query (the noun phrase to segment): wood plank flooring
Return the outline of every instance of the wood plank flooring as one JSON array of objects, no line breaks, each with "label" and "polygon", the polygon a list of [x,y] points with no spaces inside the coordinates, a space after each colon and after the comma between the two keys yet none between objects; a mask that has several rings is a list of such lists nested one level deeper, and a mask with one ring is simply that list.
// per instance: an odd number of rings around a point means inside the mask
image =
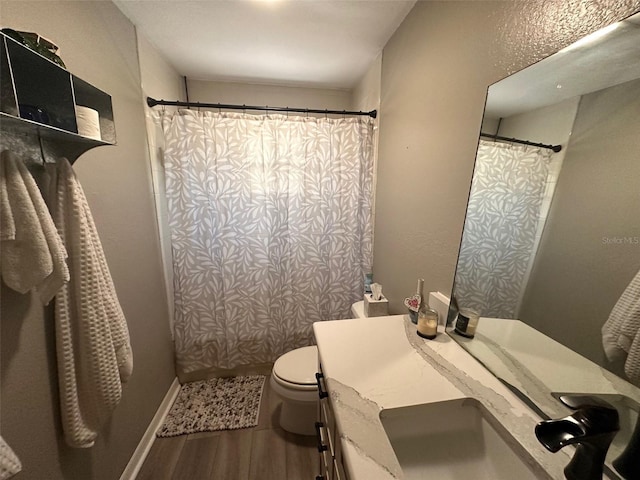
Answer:
[{"label": "wood plank flooring", "polygon": [[262,398],[258,423],[256,427],[236,430],[200,433],[175,437],[156,439],[138,475],[137,480],[299,480],[307,479],[313,480],[319,472],[319,457],[316,447],[316,439],[312,436],[299,436],[282,430],[278,424],[281,402],[271,388],[267,377]]}]

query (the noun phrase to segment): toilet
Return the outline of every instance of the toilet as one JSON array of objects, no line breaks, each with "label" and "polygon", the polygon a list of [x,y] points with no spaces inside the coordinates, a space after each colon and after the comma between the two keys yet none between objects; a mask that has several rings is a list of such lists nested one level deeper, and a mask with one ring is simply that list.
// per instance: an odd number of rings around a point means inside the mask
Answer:
[{"label": "toilet", "polygon": [[[318,370],[318,351],[316,346],[307,346],[290,351],[279,357],[274,364],[270,381],[271,388],[282,400],[280,415],[280,425],[285,431],[302,435],[315,435],[315,424],[318,414],[318,389],[315,375]],[[354,318],[365,317],[363,301],[352,304],[351,310]]]}]

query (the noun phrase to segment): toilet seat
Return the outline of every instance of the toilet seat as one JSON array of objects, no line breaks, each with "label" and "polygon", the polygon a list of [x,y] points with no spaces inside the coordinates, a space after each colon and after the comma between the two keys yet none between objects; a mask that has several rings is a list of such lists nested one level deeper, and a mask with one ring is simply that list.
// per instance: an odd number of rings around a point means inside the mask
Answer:
[{"label": "toilet seat", "polygon": [[279,384],[286,388],[302,391],[310,391],[317,390],[317,385],[315,375],[317,370],[318,354],[317,346],[309,346],[293,350],[283,355],[276,360],[272,371],[274,380]]},{"label": "toilet seat", "polygon": [[[270,385],[274,393],[282,400],[279,418],[280,425],[285,431],[302,435],[315,435],[319,401],[317,380],[315,376],[318,369],[318,350],[316,346],[309,346],[293,350],[281,356],[275,361],[270,378]],[[360,301],[352,306],[352,312],[356,318],[364,316],[364,302]]]}]

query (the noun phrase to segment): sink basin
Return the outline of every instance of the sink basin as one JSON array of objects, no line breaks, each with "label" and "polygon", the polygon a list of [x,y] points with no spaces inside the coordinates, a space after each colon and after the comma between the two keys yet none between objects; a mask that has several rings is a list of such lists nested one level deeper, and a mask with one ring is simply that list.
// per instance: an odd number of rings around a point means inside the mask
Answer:
[{"label": "sink basin", "polygon": [[469,398],[381,410],[380,419],[406,479],[421,479],[431,478],[440,480],[459,479],[521,480],[538,479],[527,463],[534,463],[530,456],[491,415],[479,401]]}]

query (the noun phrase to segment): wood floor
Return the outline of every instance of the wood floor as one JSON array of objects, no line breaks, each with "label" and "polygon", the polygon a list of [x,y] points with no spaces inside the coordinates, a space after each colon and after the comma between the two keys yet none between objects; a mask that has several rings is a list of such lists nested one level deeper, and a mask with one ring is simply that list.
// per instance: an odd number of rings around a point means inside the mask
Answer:
[{"label": "wood floor", "polygon": [[156,438],[154,443],[138,475],[136,480],[203,480],[207,479],[224,480],[313,480],[319,472],[319,455],[317,450],[315,437],[297,435],[286,432],[279,427],[280,400],[271,389],[267,377],[262,399],[258,426],[251,428],[226,431],[200,433],[168,438]]}]

